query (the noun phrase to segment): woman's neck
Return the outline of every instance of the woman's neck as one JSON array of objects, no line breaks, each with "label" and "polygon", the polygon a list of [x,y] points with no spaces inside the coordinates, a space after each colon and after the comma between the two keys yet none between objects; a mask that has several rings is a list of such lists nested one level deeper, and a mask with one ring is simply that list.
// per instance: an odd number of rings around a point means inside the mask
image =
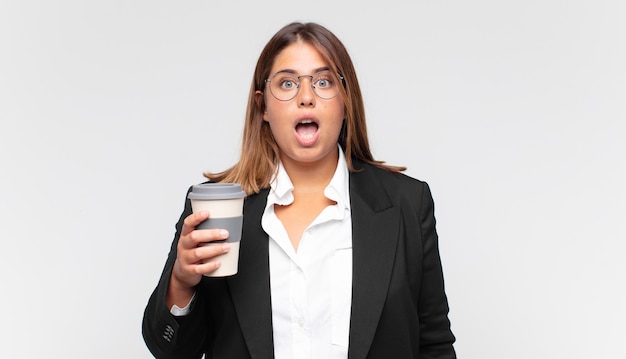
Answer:
[{"label": "woman's neck", "polygon": [[329,156],[317,162],[306,163],[291,161],[290,159],[282,160],[282,164],[289,176],[294,188],[294,190],[308,192],[309,191],[323,190],[330,182],[337,168],[338,154],[335,156]]}]

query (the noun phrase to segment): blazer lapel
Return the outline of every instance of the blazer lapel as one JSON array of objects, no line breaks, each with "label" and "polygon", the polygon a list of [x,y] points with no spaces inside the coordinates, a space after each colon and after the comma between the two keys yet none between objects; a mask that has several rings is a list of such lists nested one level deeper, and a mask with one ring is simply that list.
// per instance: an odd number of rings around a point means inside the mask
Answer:
[{"label": "blazer lapel", "polygon": [[373,339],[387,294],[390,279],[395,258],[399,229],[399,209],[394,207],[384,188],[377,178],[375,173],[369,165],[362,165],[363,171],[350,173],[350,192],[352,216],[353,256],[353,289],[349,344],[349,359],[361,359],[366,357]]},{"label": "blazer lapel", "polygon": [[263,230],[260,223],[267,199],[268,190],[263,190],[258,194],[247,197],[244,207],[244,215],[242,239],[240,247],[239,269],[238,274],[227,279],[242,333],[250,352],[251,358],[274,358],[270,292],[268,236]]}]

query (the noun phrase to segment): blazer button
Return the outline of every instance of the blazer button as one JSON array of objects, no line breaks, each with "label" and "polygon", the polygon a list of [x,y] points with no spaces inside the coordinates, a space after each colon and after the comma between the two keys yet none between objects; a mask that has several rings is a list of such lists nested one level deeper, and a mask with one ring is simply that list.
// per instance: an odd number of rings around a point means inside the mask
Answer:
[{"label": "blazer button", "polygon": [[168,324],[166,327],[162,337],[168,342],[171,342],[173,338],[174,330],[171,325]]}]

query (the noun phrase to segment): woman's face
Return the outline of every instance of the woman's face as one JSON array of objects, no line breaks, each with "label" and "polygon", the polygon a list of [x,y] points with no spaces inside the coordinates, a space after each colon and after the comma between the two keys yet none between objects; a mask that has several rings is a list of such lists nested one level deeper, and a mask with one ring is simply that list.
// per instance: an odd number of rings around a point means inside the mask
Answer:
[{"label": "woman's face", "polygon": [[[337,144],[344,117],[344,105],[341,93],[329,99],[320,98],[314,91],[311,85],[312,78],[306,75],[314,75],[325,69],[331,68],[314,46],[301,42],[296,42],[283,49],[276,57],[270,75],[272,81],[266,84],[264,96],[266,106],[263,118],[270,126],[274,138],[280,149],[280,159],[287,168],[291,165],[336,165],[338,153]],[[286,101],[282,101],[276,98],[273,93],[281,96],[276,89],[278,85],[283,91],[296,91],[293,87],[294,83],[290,81],[279,82],[284,73],[288,77],[300,80],[300,87],[293,98]],[[340,82],[331,85],[323,76],[315,85],[319,94],[324,96],[329,86],[342,86]],[[270,86],[274,86],[274,92],[270,91]],[[272,77],[279,72],[278,76]]]}]

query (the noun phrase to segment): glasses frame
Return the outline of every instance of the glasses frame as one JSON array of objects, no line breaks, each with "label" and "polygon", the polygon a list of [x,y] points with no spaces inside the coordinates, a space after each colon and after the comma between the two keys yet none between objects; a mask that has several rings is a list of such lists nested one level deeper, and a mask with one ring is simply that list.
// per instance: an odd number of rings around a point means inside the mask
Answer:
[{"label": "glasses frame", "polygon": [[[338,93],[331,97],[323,97],[318,94],[315,86],[313,80],[319,74],[328,72],[329,73],[336,76],[343,86],[345,87],[345,80],[343,76],[333,71],[329,70],[322,70],[310,75],[302,75],[296,76],[292,73],[287,71],[280,71],[274,74],[267,79],[264,80],[266,87],[269,85],[269,91],[276,100],[285,102],[293,100],[298,94],[302,83],[300,78],[306,77],[310,78],[310,85],[314,94],[321,99],[328,100],[332,99],[338,96],[341,91],[338,89]],[[292,74],[297,79],[297,83],[296,90],[291,98],[287,99],[280,99],[273,93],[271,85],[272,80],[279,74],[282,73]]]}]

